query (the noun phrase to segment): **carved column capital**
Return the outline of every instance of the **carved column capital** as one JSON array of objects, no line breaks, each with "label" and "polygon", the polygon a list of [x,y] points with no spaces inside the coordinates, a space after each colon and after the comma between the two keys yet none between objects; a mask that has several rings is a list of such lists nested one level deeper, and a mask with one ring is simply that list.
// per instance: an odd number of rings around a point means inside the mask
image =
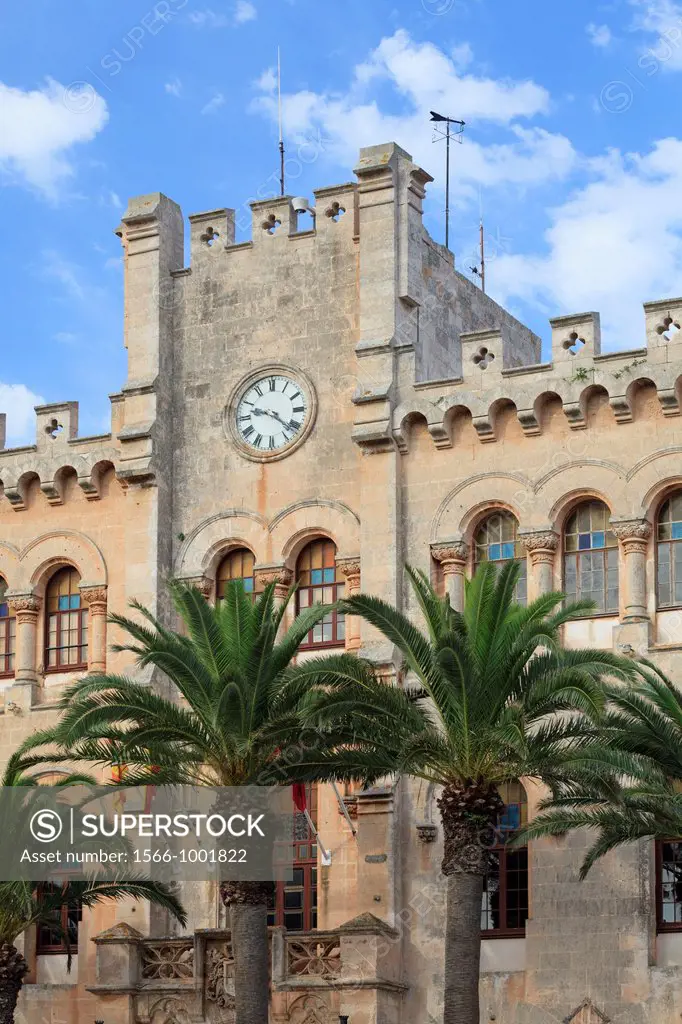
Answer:
[{"label": "carved column capital", "polygon": [[94,613],[106,613],[107,601],[107,586],[80,586],[80,594],[83,601],[90,609]]},{"label": "carved column capital", "polygon": [[36,621],[42,605],[42,599],[33,593],[25,593],[23,594],[7,592],[5,598],[9,606],[10,610],[19,621]]},{"label": "carved column capital", "polygon": [[269,565],[257,566],[254,571],[257,587],[259,589],[275,583],[275,597],[280,598],[285,598],[292,584],[294,577],[293,571],[283,564],[271,564]]},{"label": "carved column capital", "polygon": [[336,559],[336,565],[337,569],[346,579],[350,590],[355,590],[359,589],[360,585],[361,570],[360,557],[342,557]]},{"label": "carved column capital", "polygon": [[212,581],[207,577],[202,575],[191,577],[186,577],[181,580],[186,586],[193,587],[199,590],[203,596],[207,599],[210,597],[213,587]]},{"label": "carved column capital", "polygon": [[646,519],[633,519],[629,520],[611,521],[610,528],[621,544],[625,554],[634,551],[646,553],[652,529],[651,524]]},{"label": "carved column capital", "polygon": [[522,533],[520,538],[526,550],[530,557],[532,565],[537,565],[545,563],[553,564],[555,553],[559,544],[559,537],[554,531],[548,530],[529,533]]},{"label": "carved column capital", "polygon": [[468,557],[468,547],[466,543],[461,541],[448,541],[438,542],[431,544],[431,552],[434,559],[440,563],[444,574],[463,574],[465,570]]}]

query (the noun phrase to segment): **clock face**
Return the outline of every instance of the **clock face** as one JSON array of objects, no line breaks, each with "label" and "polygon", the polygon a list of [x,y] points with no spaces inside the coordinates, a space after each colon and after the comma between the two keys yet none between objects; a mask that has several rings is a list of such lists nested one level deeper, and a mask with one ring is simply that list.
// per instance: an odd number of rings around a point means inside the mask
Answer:
[{"label": "clock face", "polygon": [[275,452],[289,445],[304,429],[308,412],[308,405],[305,393],[299,384],[292,378],[279,374],[268,374],[250,384],[239,399],[236,410],[236,426],[239,437],[251,448],[262,453]]}]

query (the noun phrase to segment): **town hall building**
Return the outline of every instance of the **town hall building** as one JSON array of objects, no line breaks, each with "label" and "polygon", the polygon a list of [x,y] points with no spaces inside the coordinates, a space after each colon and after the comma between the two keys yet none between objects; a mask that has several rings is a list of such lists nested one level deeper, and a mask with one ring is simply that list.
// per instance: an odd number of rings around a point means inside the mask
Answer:
[{"label": "town hall building", "polygon": [[[637,350],[601,353],[599,313],[580,313],[551,320],[551,361],[542,362],[540,339],[457,270],[452,253],[431,238],[422,224],[422,202],[431,177],[394,143],[361,149],[353,182],[318,189],[310,200],[288,197],[252,202],[252,240],[235,243],[235,211],[225,208],[189,216],[190,262],[185,267],[184,218],[178,206],[160,192],[131,199],[119,229],[124,258],[126,381],[111,398],[111,432],[81,438],[74,400],[37,408],[35,444],[7,450],[0,418],[0,749],[4,759],[26,736],[55,722],[57,697],[66,685],[89,671],[132,671],[128,656],[109,650],[116,637],[106,617],[136,599],[162,615],[170,614],[163,580],[172,575],[193,583],[212,601],[234,577],[254,592],[274,580],[279,598],[297,581],[296,607],[361,591],[377,595],[419,616],[402,571],[406,561],[425,570],[461,609],[465,579],[481,561],[520,561],[522,602],[552,589],[594,601],[597,610],[565,628],[565,643],[651,657],[674,679],[682,679],[682,297],[645,302]],[[403,779],[365,791],[347,787],[341,806],[330,786],[309,791],[309,806],[329,859],[306,828],[298,832],[293,882],[279,886],[271,911],[273,1024],[403,1024],[426,1024],[442,1020],[444,887],[441,882],[442,835],[433,787]],[[577,872],[588,840],[579,833],[510,851],[503,840],[492,852],[482,911],[481,1020],[507,1024],[668,1024],[682,1016],[682,844],[642,843],[611,853],[580,883]],[[157,910],[127,903],[70,916],[79,949],[70,975],[60,937],[42,928],[23,937],[30,970],[17,1010],[20,1024],[232,1024],[231,946],[215,888],[195,882],[182,890],[191,921],[183,934]],[[310,633],[301,654],[346,649],[371,659],[386,678],[401,679],[393,648],[362,622],[333,614]],[[522,779],[504,790],[510,834],[533,812],[542,794]]]}]

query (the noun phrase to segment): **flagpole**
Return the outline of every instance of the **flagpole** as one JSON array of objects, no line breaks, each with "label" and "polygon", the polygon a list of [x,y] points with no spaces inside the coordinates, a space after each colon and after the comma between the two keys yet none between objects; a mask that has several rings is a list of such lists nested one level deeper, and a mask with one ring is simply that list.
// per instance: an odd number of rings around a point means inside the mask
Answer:
[{"label": "flagpole", "polygon": [[280,171],[280,195],[284,197],[285,191],[285,154],[283,134],[282,100],[281,89],[281,65],[280,48],[278,45],[277,54],[277,76],[278,98],[278,113],[279,135]]},{"label": "flagpole", "polygon": [[332,786],[340,808],[349,826],[354,837],[356,837],[357,833],[349,814],[345,803],[342,796],[339,791],[336,783],[332,781]]}]

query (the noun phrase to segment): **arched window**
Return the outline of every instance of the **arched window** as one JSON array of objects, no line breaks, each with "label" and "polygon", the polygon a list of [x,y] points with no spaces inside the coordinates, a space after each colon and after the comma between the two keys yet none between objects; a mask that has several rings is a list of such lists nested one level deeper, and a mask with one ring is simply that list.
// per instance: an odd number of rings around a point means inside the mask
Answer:
[{"label": "arched window", "polygon": [[480,526],[475,536],[474,555],[475,564],[474,568],[478,568],[481,563],[491,561],[500,566],[514,560],[518,561],[521,571],[515,592],[515,600],[524,606],[527,602],[527,561],[525,551],[518,537],[518,523],[514,516],[506,512],[499,512],[489,516]]},{"label": "arched window", "polygon": [[[325,537],[312,542],[301,552],[297,564],[296,576],[299,587],[297,594],[297,613],[315,604],[333,604],[344,595],[344,582],[337,582],[336,559],[336,545]],[[344,616],[333,611],[312,629],[301,647],[306,648],[328,646],[342,646],[345,641],[345,625]]]},{"label": "arched window", "polygon": [[618,561],[618,539],[610,529],[610,514],[606,505],[598,500],[580,504],[568,519],[564,532],[564,588],[568,601],[589,600],[594,601],[596,613],[618,613],[619,604]]},{"label": "arched window", "polygon": [[219,565],[216,580],[216,594],[217,600],[224,599],[227,583],[232,580],[241,580],[246,593],[253,593],[255,588],[254,570],[255,558],[251,550],[240,548],[229,552]]},{"label": "arched window", "polygon": [[12,676],[14,672],[16,633],[16,621],[14,616],[10,615],[10,609],[5,597],[7,589],[6,581],[0,576],[0,678]]},{"label": "arched window", "polygon": [[498,822],[495,845],[490,851],[488,869],[484,882],[482,904],[481,927],[484,934],[489,937],[521,936],[525,934],[525,925],[529,911],[528,856],[528,847],[509,849],[508,844],[515,834],[527,820],[527,797],[523,787],[518,781],[499,786],[499,793],[506,805]]},{"label": "arched window", "polygon": [[83,607],[79,589],[80,577],[77,571],[69,566],[54,573],[48,584],[46,594],[46,626],[45,671],[62,671],[87,667],[87,647],[88,643],[87,628],[87,609]]},{"label": "arched window", "polygon": [[682,842],[673,840],[658,840],[656,844],[656,858],[657,928],[658,932],[675,931],[682,931]]},{"label": "arched window", "polygon": [[663,505],[658,513],[656,538],[657,542],[656,557],[657,579],[657,603],[659,608],[682,607],[682,492],[678,492],[670,497]]}]

